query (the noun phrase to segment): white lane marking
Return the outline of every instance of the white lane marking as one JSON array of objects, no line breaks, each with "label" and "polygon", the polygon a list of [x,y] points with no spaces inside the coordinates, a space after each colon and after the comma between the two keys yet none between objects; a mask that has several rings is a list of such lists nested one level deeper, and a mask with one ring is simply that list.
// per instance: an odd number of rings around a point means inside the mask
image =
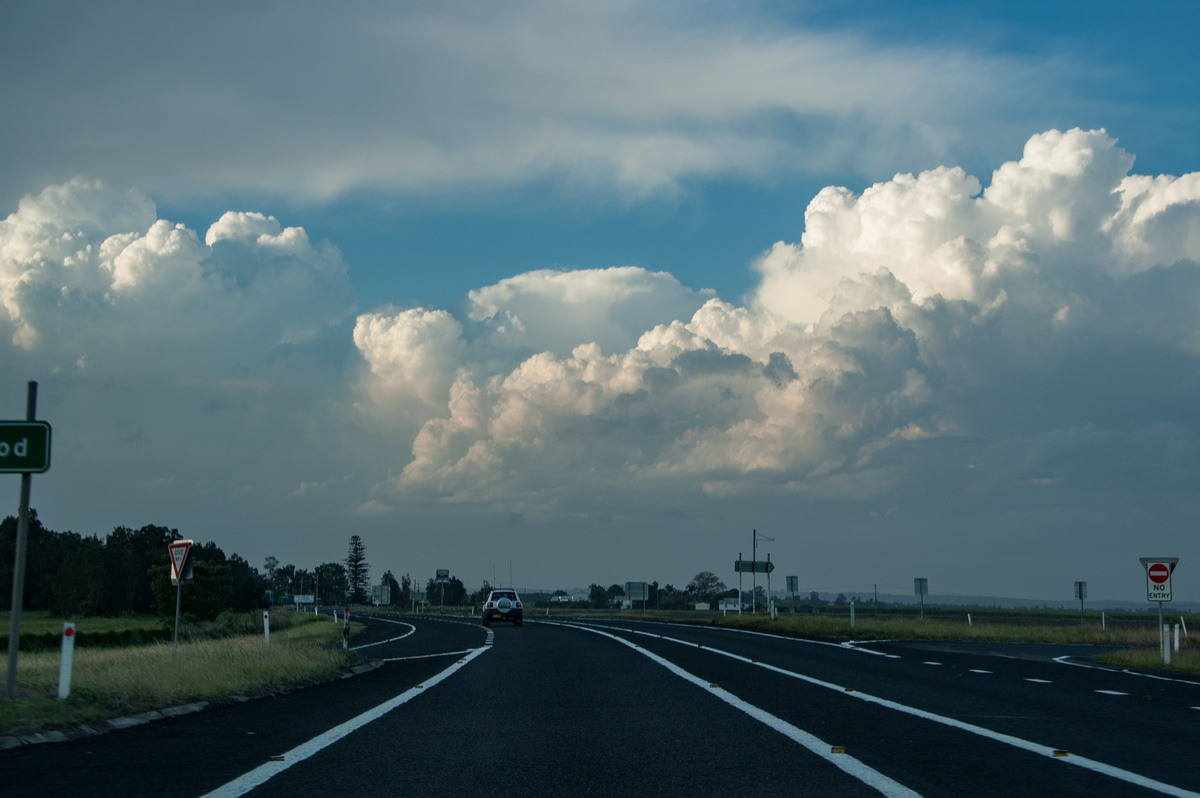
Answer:
[{"label": "white lane marking", "polygon": [[993,672],[989,670],[979,669],[969,669],[969,672],[973,673],[984,674],[992,674]]},{"label": "white lane marking", "polygon": [[[681,678],[705,690],[730,705],[787,737],[813,753],[886,796],[894,796],[898,798],[922,798],[919,794],[845,753],[832,753],[832,746],[813,735],[741,699],[729,692],[684,670],[673,663],[623,638],[595,627],[582,625],[574,627],[607,637],[626,646],[656,662]],[[553,625],[572,626],[568,624]]]},{"label": "white lane marking", "polygon": [[1108,690],[1104,690],[1094,690],[1094,692],[1101,694],[1107,695],[1118,696],[1128,696],[1129,693],[1120,691]]},{"label": "white lane marking", "polygon": [[[449,652],[443,652],[421,655],[416,655],[404,657],[399,657],[383,658],[381,661],[385,663],[425,659],[452,656],[460,656],[470,653],[474,649]],[[490,646],[490,642],[486,644]]]},{"label": "white lane marking", "polygon": [[942,664],[941,662],[931,661],[926,661],[922,663],[927,665],[934,666],[941,666]]},{"label": "white lane marking", "polygon": [[416,629],[414,625],[408,623],[397,621],[393,621],[377,617],[376,621],[381,621],[400,625],[407,626],[410,630],[401,635],[387,639],[365,644],[350,647],[350,650],[358,650],[374,646],[401,640],[415,633]]},{"label": "white lane marking", "polygon": [[[1200,798],[1200,794],[1129,771],[1078,755],[1062,756],[1062,749],[1042,745],[1013,736],[861,692],[805,675],[757,661],[710,646],[701,646],[691,642],[646,632],[626,630],[633,634],[655,637],[684,646],[693,647],[749,664],[817,686],[836,691],[846,696],[962,730],[1036,754],[1052,758],[1056,761],[1081,767],[1137,786],[1180,798]],[[579,627],[592,631],[591,627]]]},{"label": "white lane marking", "polygon": [[490,648],[487,645],[473,650],[466,656],[433,677],[395,697],[386,701],[284,753],[278,760],[273,760],[252,770],[206,794],[203,798],[235,798],[244,795],[290,767],[306,759],[369,723],[379,718],[444,680]]},{"label": "white lane marking", "polygon": [[1038,678],[1032,678],[1028,677],[1023,679],[1024,681],[1041,684],[1052,684],[1052,681]]},{"label": "white lane marking", "polygon": [[1089,664],[1069,661],[1072,655],[1064,655],[1053,659],[1056,663],[1070,666],[1097,670],[1164,681],[1174,682],[1196,686],[1200,686],[1200,682],[1179,678],[1163,676],[1124,669]]}]

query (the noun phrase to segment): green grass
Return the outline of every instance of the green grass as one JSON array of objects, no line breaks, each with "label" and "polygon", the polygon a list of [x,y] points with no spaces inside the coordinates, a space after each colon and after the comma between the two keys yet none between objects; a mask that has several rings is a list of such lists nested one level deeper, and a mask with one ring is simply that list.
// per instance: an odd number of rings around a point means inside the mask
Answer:
[{"label": "green grass", "polygon": [[1019,623],[965,622],[961,620],[873,617],[857,618],[853,629],[848,617],[803,614],[783,615],[773,620],[765,615],[731,615],[711,620],[714,625],[791,635],[840,640],[866,640],[870,639],[1046,643],[1116,647],[1120,650],[1097,655],[1098,661],[1119,666],[1200,674],[1200,647],[1188,637],[1183,639],[1180,652],[1172,652],[1172,664],[1168,667],[1163,664],[1158,633],[1154,626],[1125,624],[1104,629],[1098,624],[1037,624],[1030,621],[1038,616],[1031,614]]},{"label": "green grass", "polygon": [[[148,615],[127,617],[106,617],[67,619],[75,623],[76,632],[99,634],[103,633],[133,631],[156,631],[163,628],[163,621],[157,616]],[[21,634],[61,634],[65,620],[46,611],[24,611],[21,615]],[[0,612],[0,635],[7,636],[11,622],[11,614],[7,612]]]},{"label": "green grass", "polygon": [[336,641],[341,639],[341,626],[322,616],[273,612],[270,646],[263,639],[260,615],[257,634],[246,634],[125,648],[76,648],[71,691],[68,700],[57,700],[60,654],[56,652],[23,653],[19,656],[15,701],[0,700],[0,736],[12,736],[91,723],[192,702],[220,700],[239,695],[262,695],[296,686],[328,680],[351,662]]}]

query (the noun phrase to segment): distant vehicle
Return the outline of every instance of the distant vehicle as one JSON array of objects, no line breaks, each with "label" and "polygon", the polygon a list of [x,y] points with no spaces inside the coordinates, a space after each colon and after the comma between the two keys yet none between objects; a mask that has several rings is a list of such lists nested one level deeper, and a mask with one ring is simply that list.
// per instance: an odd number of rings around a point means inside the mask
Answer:
[{"label": "distant vehicle", "polygon": [[523,622],[523,605],[515,590],[507,589],[499,589],[491,591],[483,607],[482,616],[482,622],[484,626],[490,626],[493,621],[511,622],[515,626],[521,626]]}]

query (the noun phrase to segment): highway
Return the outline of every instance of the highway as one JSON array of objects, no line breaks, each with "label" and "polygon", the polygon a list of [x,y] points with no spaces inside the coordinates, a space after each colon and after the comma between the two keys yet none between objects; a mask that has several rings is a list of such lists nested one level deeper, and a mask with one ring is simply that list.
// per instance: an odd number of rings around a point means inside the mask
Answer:
[{"label": "highway", "polygon": [[351,644],[380,665],[360,675],[277,696],[235,703],[67,742],[24,746],[0,753],[4,795],[128,795],[149,790],[156,796],[463,795],[484,791],[496,796],[871,796],[1200,796],[1200,679],[1170,678],[1089,667],[1079,647],[1007,644],[863,642],[841,645],[695,626],[621,620],[556,620],[528,617],[523,627],[480,625],[477,618],[373,617]]}]

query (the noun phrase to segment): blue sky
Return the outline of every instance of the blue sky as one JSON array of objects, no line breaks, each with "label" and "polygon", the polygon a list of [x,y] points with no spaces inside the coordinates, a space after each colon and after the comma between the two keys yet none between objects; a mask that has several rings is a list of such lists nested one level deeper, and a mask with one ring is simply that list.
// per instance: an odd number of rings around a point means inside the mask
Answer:
[{"label": "blue sky", "polygon": [[55,468],[36,483],[34,504],[50,527],[103,534],[116,525],[166,524],[260,563],[268,554],[303,568],[344,557],[348,534],[362,533],[374,568],[425,577],[447,567],[470,585],[512,572],[519,586],[554,587],[644,580],[683,585],[700,569],[734,580],[730,564],[755,527],[775,537],[773,559],[807,589],[908,591],[913,575],[930,577],[930,591],[1070,599],[1074,580],[1090,580],[1092,597],[1139,598],[1138,556],[1194,556],[1200,452],[1195,396],[1200,201],[1195,3],[1149,3],[1135,11],[1090,3],[533,3],[313,4],[6,3],[0,14],[0,97],[6,109],[0,170],[0,361],[11,378],[0,412],[20,418],[26,379],[42,384],[44,417],[55,425]]}]

